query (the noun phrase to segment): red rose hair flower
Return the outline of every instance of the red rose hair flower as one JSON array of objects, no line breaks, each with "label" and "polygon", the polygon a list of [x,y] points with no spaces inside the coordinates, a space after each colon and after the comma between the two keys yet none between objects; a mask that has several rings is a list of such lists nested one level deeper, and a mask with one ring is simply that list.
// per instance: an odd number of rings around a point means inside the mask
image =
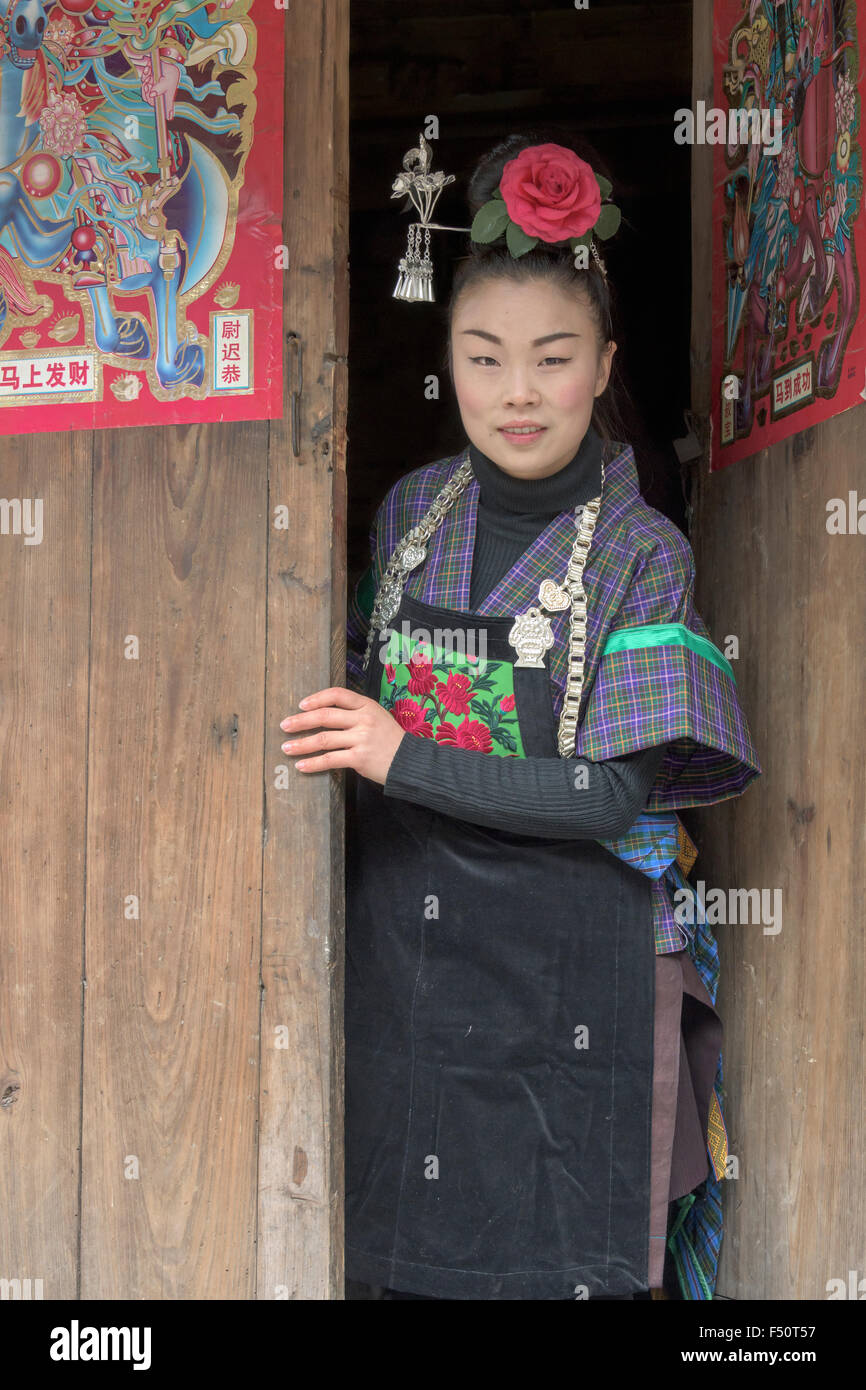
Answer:
[{"label": "red rose hair flower", "polygon": [[558,144],[548,143],[529,147],[505,164],[499,186],[510,219],[528,235],[550,242],[583,235],[597,222],[601,209],[601,190],[592,168],[571,150]]}]

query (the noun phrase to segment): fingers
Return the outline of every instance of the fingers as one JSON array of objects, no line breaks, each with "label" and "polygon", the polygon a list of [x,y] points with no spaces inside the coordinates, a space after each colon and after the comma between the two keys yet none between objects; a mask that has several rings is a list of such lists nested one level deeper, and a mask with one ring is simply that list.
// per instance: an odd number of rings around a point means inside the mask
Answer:
[{"label": "fingers", "polygon": [[354,767],[353,755],[348,749],[325,753],[315,757],[306,759],[295,764],[296,769],[306,773],[337,769]]},{"label": "fingers", "polygon": [[293,755],[300,755],[323,750],[348,749],[352,747],[355,741],[352,731],[347,729],[333,732],[322,731],[302,739],[290,741],[282,745],[282,750]]},{"label": "fingers", "polygon": [[[305,738],[290,740],[282,745],[282,750],[293,756],[305,755],[305,761],[294,764],[297,769],[307,773],[353,766],[357,753],[355,746],[358,713],[369,700],[345,687],[330,687],[311,693],[298,703],[304,713],[288,716],[279,726],[293,735],[305,729],[315,728],[320,731]],[[310,758],[310,753],[319,754]]]},{"label": "fingers", "polygon": [[332,687],[312,693],[299,702],[299,706],[305,710],[319,708],[325,705],[334,705],[348,709],[361,707],[367,698],[345,687]]},{"label": "fingers", "polygon": [[294,735],[304,730],[321,727],[338,728],[349,728],[354,726],[358,717],[357,711],[332,707],[325,707],[320,710],[308,711],[298,715],[291,716],[282,721],[280,728]]}]

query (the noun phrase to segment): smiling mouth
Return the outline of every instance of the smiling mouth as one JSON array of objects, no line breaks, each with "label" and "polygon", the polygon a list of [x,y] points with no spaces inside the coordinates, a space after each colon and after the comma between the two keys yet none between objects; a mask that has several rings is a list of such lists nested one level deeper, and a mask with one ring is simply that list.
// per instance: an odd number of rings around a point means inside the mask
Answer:
[{"label": "smiling mouth", "polygon": [[37,49],[25,49],[12,45],[9,56],[14,66],[24,68],[32,67],[35,61]]},{"label": "smiling mouth", "polygon": [[505,435],[517,437],[522,437],[538,435],[544,432],[547,427],[531,425],[530,426],[510,427],[500,427],[499,432]]}]

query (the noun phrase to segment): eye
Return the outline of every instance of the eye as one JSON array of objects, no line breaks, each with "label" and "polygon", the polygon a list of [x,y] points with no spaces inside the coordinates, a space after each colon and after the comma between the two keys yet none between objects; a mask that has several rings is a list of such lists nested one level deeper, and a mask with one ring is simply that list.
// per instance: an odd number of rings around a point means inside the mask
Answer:
[{"label": "eye", "polygon": [[469,358],[474,363],[495,363],[495,359],[491,357],[482,355],[480,356]]},{"label": "eye", "polygon": [[543,363],[553,363],[557,364],[566,363],[571,360],[570,358],[558,357],[546,357],[543,361]]}]

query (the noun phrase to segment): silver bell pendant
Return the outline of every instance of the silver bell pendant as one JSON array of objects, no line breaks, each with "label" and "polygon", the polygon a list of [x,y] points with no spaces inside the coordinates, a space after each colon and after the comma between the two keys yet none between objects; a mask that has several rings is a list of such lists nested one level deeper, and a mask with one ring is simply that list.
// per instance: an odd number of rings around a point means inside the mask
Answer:
[{"label": "silver bell pendant", "polygon": [[435,302],[435,297],[432,284],[433,270],[429,252],[430,234],[429,229],[425,227],[425,243],[423,259],[420,254],[420,237],[421,227],[417,224],[412,224],[409,229],[407,251],[405,256],[400,260],[398,268],[400,273],[392,297],[411,302]]}]

